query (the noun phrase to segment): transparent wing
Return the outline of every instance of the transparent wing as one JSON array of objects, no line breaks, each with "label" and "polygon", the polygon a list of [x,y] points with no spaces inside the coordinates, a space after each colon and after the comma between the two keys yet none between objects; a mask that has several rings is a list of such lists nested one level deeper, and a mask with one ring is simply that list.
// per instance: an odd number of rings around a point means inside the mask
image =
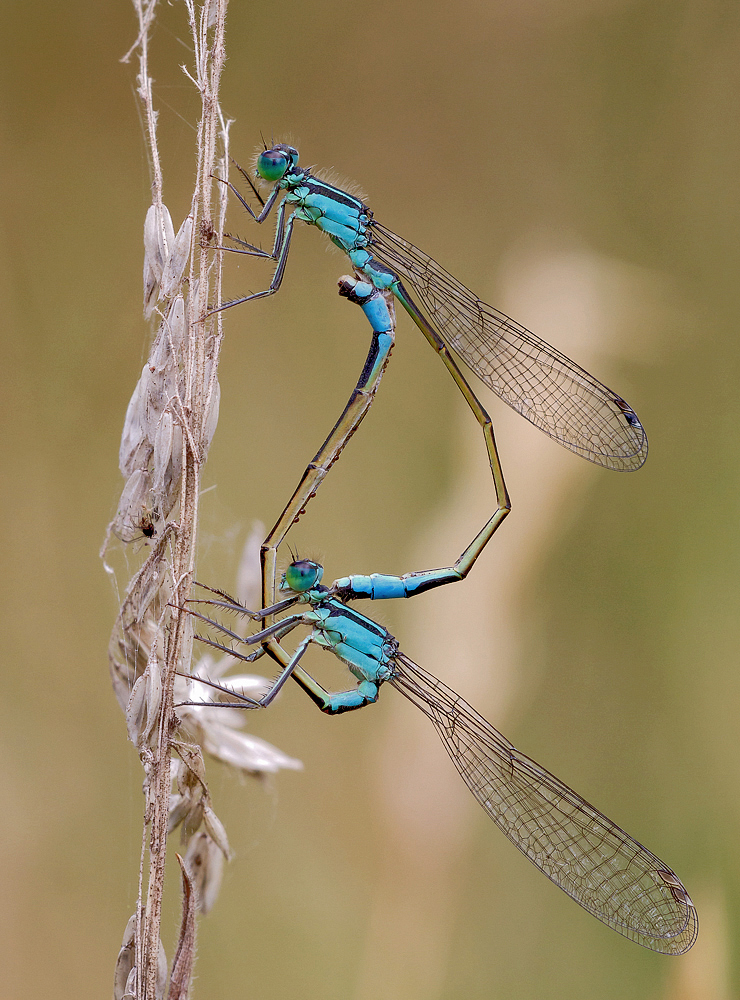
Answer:
[{"label": "transparent wing", "polygon": [[552,774],[521,753],[456,693],[399,652],[394,660],[395,674],[390,682],[431,719],[461,776],[483,808],[506,836],[546,875],[588,911],[621,934],[653,951],[676,956],[685,952],[694,944],[698,931],[697,913],[680,879],[670,868]]},{"label": "transparent wing", "polygon": [[647,437],[638,417],[625,401],[560,352],[499,311],[484,302],[422,251],[373,220],[371,252],[413,289],[428,313],[428,318],[441,337],[501,399],[560,444],[596,464],[623,472],[639,469],[647,457]]}]

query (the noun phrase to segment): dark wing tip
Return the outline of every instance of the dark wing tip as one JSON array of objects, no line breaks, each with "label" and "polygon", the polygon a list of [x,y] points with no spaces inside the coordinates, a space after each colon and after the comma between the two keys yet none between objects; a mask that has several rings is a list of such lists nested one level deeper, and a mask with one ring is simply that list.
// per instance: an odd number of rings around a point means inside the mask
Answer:
[{"label": "dark wing tip", "polygon": [[610,466],[621,471],[636,471],[644,465],[648,452],[648,441],[646,432],[635,412],[624,399],[614,394],[614,402],[629,428],[628,434],[634,443],[634,449],[631,454],[623,458],[621,464]]},{"label": "dark wing tip", "polygon": [[683,884],[676,874],[669,869],[658,869],[654,871],[654,876],[668,888],[674,900],[680,907],[684,915],[684,919],[676,933],[672,935],[665,935],[653,940],[651,947],[656,951],[677,956],[686,953],[694,944],[698,936],[698,917],[695,906]]}]

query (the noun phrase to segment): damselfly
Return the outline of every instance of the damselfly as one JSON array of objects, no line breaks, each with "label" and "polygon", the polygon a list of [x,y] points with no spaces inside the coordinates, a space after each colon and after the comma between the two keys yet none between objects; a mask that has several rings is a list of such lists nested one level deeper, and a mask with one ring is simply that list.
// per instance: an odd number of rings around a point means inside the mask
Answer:
[{"label": "damselfly", "polygon": [[[398,641],[382,626],[351,608],[347,602],[357,595],[348,576],[328,588],[321,585],[322,566],[306,559],[290,563],[280,588],[290,595],[272,607],[253,613],[219,591],[213,592],[221,599],[199,602],[260,621],[297,606],[304,606],[245,639],[216,620],[190,608],[189,612],[215,630],[224,641],[201,635],[203,642],[250,663],[267,652],[283,662],[281,673],[264,696],[256,701],[227,686],[203,678],[187,677],[190,694],[179,703],[209,709],[213,705],[253,709],[267,706],[291,676],[323,712],[334,715],[375,703],[381,685],[388,682],[429,717],[462,778],[490,818],[525,856],[587,911],[623,935],[649,949],[679,956],[691,947],[699,931],[696,910],[680,879],[670,868],[569,787],[514,746],[450,688],[400,652]],[[347,666],[359,683],[345,691],[330,693],[302,668],[300,660],[311,643],[330,651]],[[311,629],[289,656],[278,643],[299,625]],[[228,696],[228,700],[213,703],[197,699],[196,684],[206,684]],[[249,654],[236,648],[241,645],[258,647]]]}]

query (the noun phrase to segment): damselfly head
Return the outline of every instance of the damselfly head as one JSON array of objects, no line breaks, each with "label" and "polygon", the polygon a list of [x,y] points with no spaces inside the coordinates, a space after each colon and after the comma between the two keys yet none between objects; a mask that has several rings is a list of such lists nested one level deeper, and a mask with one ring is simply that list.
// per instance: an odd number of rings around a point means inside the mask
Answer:
[{"label": "damselfly head", "polygon": [[256,165],[258,174],[266,181],[275,182],[281,180],[288,170],[296,166],[298,162],[299,155],[297,150],[289,145],[278,144],[271,149],[267,149],[259,154]]},{"label": "damselfly head", "polygon": [[312,560],[306,559],[293,561],[287,568],[282,578],[280,587],[281,591],[287,589],[298,593],[305,593],[320,583],[323,575],[323,567]]}]

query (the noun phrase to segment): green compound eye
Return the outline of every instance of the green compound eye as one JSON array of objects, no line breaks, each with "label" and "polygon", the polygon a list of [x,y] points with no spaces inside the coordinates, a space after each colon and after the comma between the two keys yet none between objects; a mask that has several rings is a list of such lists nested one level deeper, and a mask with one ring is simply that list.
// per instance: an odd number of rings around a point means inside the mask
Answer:
[{"label": "green compound eye", "polygon": [[274,182],[279,180],[283,177],[287,170],[290,162],[288,157],[285,152],[277,149],[270,149],[260,154],[257,161],[257,171],[262,178],[268,181]]},{"label": "green compound eye", "polygon": [[323,574],[323,567],[317,563],[310,560],[299,560],[290,564],[287,568],[284,575],[285,584],[291,590],[298,593],[304,593],[311,589],[319,583]]}]

